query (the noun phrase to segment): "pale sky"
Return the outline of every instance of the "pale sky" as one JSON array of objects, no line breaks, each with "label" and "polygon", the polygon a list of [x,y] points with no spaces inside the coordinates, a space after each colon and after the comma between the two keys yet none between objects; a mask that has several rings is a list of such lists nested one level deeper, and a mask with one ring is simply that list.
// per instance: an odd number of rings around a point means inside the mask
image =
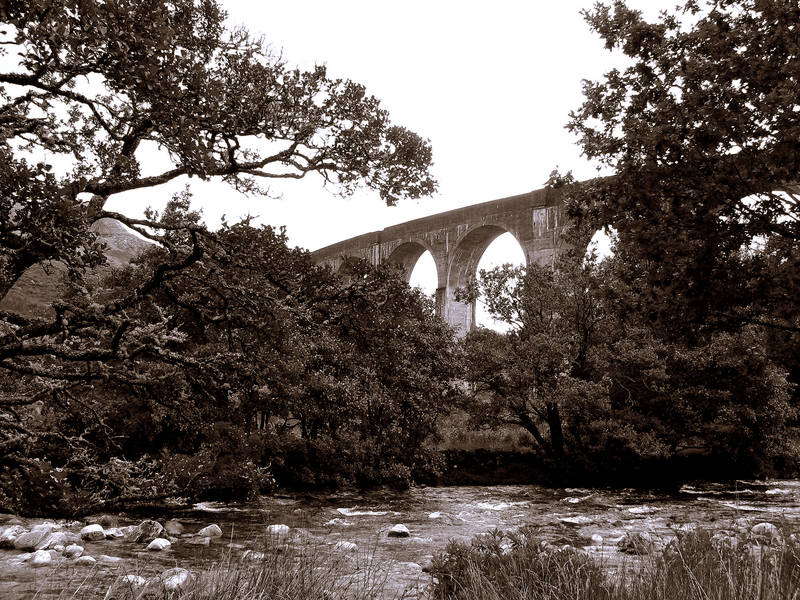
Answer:
[{"label": "pale sky", "polygon": [[[308,69],[315,64],[327,64],[329,75],[362,82],[390,113],[393,121],[431,140],[434,154],[433,172],[440,184],[437,195],[386,208],[376,193],[364,192],[344,200],[325,190],[316,175],[301,181],[280,182],[271,189],[283,198],[245,198],[222,184],[191,184],[198,204],[203,206],[207,223],[214,228],[223,213],[231,220],[248,213],[258,216],[261,223],[286,226],[291,243],[313,250],[361,234],[419,217],[542,188],[552,169],[571,170],[578,180],[596,176],[598,171],[581,156],[574,137],[564,129],[569,111],[581,105],[581,79],[598,79],[620,60],[606,51],[598,37],[590,32],[579,11],[591,5],[593,0],[562,0],[558,2],[497,0],[493,3],[449,0],[382,2],[363,0],[311,0],[283,1],[222,0],[231,25],[244,25],[253,35],[261,34],[290,65]],[[185,181],[144,193],[120,195],[109,208],[125,206],[128,214],[184,186]],[[512,238],[501,250],[499,239],[486,253],[491,263],[518,262],[523,254]],[[655,0],[636,0],[628,3],[651,14],[673,4]],[[428,288],[435,275],[420,276],[424,256],[413,278]]]}]

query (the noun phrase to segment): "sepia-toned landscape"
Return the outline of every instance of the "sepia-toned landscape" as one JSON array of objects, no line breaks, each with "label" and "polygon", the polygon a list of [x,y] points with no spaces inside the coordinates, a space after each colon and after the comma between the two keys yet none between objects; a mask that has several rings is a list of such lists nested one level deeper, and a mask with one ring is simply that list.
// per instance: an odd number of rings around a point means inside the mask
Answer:
[{"label": "sepia-toned landscape", "polygon": [[[483,137],[516,105],[485,75],[493,110],[458,124],[459,133],[475,129],[475,160],[459,165],[459,185],[497,185],[497,194],[453,201],[451,171],[437,168],[437,139],[398,123],[369,85],[339,75],[334,66],[299,67],[257,29],[272,9],[252,6],[253,24],[232,23],[233,0],[7,0],[0,4],[0,597],[12,599],[286,599],[799,600],[800,586],[800,6],[796,0],[688,0],[655,12],[634,0],[589,4],[574,11],[609,60],[602,76],[583,80],[578,104],[560,107],[563,130],[586,165],[550,164],[540,184],[508,194],[493,159],[550,143],[529,138],[520,114],[520,147],[488,148]],[[420,82],[408,97],[444,121],[435,98],[458,79],[436,67],[441,88],[424,88],[429,72],[415,61],[414,31],[406,33],[407,47],[369,47],[376,21],[363,21],[363,56],[408,56],[409,70],[386,74]],[[408,16],[456,28],[483,15],[475,6],[422,9],[410,2]],[[298,246],[285,224],[261,215],[289,203],[299,223],[327,230],[311,250]],[[512,7],[500,3],[479,40],[487,54],[518,26]],[[410,203],[427,211],[396,213],[375,225],[361,200],[389,212]],[[525,117],[549,121],[543,84]],[[367,10],[393,40],[391,6]],[[330,7],[305,9],[310,29]],[[506,261],[497,243],[504,239],[521,258]],[[536,6],[537,27],[560,18]],[[573,64],[555,50],[536,61]]]}]

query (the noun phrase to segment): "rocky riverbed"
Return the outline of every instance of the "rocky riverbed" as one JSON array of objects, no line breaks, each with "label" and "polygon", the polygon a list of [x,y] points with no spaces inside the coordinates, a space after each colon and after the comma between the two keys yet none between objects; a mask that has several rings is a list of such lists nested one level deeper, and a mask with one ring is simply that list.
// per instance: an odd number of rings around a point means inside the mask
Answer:
[{"label": "rocky riverbed", "polygon": [[126,584],[149,585],[178,589],[199,573],[222,561],[258,561],[265,552],[279,552],[291,547],[311,546],[331,556],[347,557],[355,565],[380,564],[388,578],[387,592],[396,593],[408,587],[419,594],[430,581],[424,569],[434,553],[443,551],[450,539],[463,540],[497,529],[508,531],[530,525],[546,544],[558,547],[567,545],[600,557],[610,567],[656,549],[686,528],[711,528],[721,540],[747,535],[759,543],[777,543],[780,535],[800,532],[800,480],[685,486],[675,495],[650,494],[628,490],[560,489],[525,486],[417,488],[403,492],[348,493],[329,496],[271,497],[250,504],[228,505],[205,503],[191,509],[134,517],[130,515],[99,515],[84,521],[52,521],[0,515],[0,598],[24,598],[55,596],[83,580],[100,599],[119,577],[127,577]]}]

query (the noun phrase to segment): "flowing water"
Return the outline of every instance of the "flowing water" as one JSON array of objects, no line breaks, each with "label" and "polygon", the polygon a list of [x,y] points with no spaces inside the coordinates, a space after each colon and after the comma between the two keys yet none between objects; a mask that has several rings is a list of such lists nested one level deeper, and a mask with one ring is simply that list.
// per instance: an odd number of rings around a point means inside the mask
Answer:
[{"label": "flowing water", "polygon": [[[676,496],[630,490],[552,489],[538,486],[448,487],[421,487],[402,492],[344,493],[330,496],[268,497],[249,504],[200,504],[189,510],[149,516],[163,521],[168,517],[179,519],[189,534],[211,523],[218,523],[224,534],[206,547],[190,546],[180,539],[164,552],[145,552],[144,545],[118,540],[85,543],[86,555],[121,557],[123,564],[97,564],[90,577],[101,590],[121,571],[152,574],[177,566],[197,571],[225,559],[238,559],[246,549],[263,550],[266,524],[285,524],[325,551],[335,553],[333,546],[340,541],[352,542],[388,569],[391,590],[424,586],[430,578],[420,570],[434,554],[444,550],[449,540],[467,540],[496,529],[508,531],[524,526],[533,526],[542,539],[557,545],[569,544],[599,556],[611,566],[621,559],[615,544],[628,533],[648,533],[666,540],[683,529],[697,527],[726,531],[765,521],[800,532],[800,480],[685,485]],[[0,550],[0,598],[32,598],[34,589],[56,591],[64,588],[63,580],[79,581],[88,568],[70,567],[67,560],[58,567],[33,568],[15,560],[20,550]],[[387,537],[388,528],[401,522],[411,531],[408,538]],[[122,518],[119,525],[138,524],[142,518]],[[28,527],[42,521],[16,520]],[[80,531],[81,524],[65,524],[72,531]]]}]

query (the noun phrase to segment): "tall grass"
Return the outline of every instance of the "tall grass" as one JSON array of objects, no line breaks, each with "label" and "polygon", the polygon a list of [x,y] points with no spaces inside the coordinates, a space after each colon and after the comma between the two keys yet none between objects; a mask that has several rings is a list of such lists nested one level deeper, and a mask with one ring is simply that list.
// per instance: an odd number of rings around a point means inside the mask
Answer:
[{"label": "tall grass", "polygon": [[304,600],[311,599],[372,600],[383,596],[386,579],[385,572],[373,555],[345,555],[332,553],[324,548],[310,545],[304,545],[298,548],[288,547],[279,553],[265,551],[262,557],[248,562],[230,561],[217,565],[200,576],[196,582],[178,597],[182,600]]},{"label": "tall grass", "polygon": [[601,566],[589,557],[573,550],[557,550],[536,542],[525,533],[507,534],[507,542],[500,532],[477,537],[471,544],[451,542],[444,553],[434,557],[430,573],[437,579],[430,595],[436,600],[499,599],[581,600],[607,597],[608,586]]},{"label": "tall grass", "polygon": [[782,544],[762,545],[752,538],[716,538],[708,531],[697,531],[683,534],[659,552],[613,570],[605,568],[599,561],[573,549],[557,550],[537,542],[523,533],[510,536],[505,546],[498,534],[477,539],[471,544],[450,543],[445,553],[434,558],[431,573],[438,579],[431,596],[436,600],[582,600],[800,600],[800,547],[794,539]]},{"label": "tall grass", "polygon": [[796,600],[800,599],[800,544],[789,538],[786,543],[762,544],[753,537],[715,538],[710,531],[700,530],[682,536],[677,540],[630,572],[620,572],[620,592],[615,598],[635,599],[646,598],[672,600]]},{"label": "tall grass", "polygon": [[[471,544],[451,542],[444,553],[435,556],[430,567],[433,583],[427,591],[417,589],[413,595],[438,600],[800,600],[800,545],[797,538],[785,537],[785,542],[759,540],[748,536],[733,538],[702,530],[684,533],[659,551],[614,568],[571,547],[559,549],[536,540],[534,529],[505,535],[498,532],[476,538]],[[387,565],[375,559],[373,553],[347,555],[334,552],[328,547],[309,543],[296,546],[271,545],[254,560],[231,554],[178,591],[169,593],[157,578],[151,578],[146,587],[125,583],[114,590],[114,600],[140,599],[155,600],[369,600],[396,598],[401,592],[387,586]],[[98,582],[87,578],[78,587],[66,586],[61,589],[60,600],[98,598]]]},{"label": "tall grass", "polygon": [[88,600],[92,599],[121,600],[367,600],[390,598],[398,596],[387,588],[387,567],[374,556],[374,549],[363,553],[340,553],[329,547],[306,542],[297,545],[280,543],[276,538],[269,538],[259,552],[245,554],[230,552],[221,561],[198,573],[193,573],[190,579],[177,589],[168,589],[157,574],[148,578],[138,577],[148,571],[148,565],[139,563],[139,568],[102,583],[102,571],[94,567],[77,578],[73,570],[59,567],[53,570],[33,595],[34,600],[54,598],[58,600]]},{"label": "tall grass", "polygon": [[485,450],[499,452],[519,452],[524,453],[531,452],[535,445],[533,438],[530,433],[515,425],[500,426],[490,429],[473,429],[469,417],[465,412],[457,410],[439,421],[439,439],[435,444],[436,450],[457,450],[466,451]]}]

